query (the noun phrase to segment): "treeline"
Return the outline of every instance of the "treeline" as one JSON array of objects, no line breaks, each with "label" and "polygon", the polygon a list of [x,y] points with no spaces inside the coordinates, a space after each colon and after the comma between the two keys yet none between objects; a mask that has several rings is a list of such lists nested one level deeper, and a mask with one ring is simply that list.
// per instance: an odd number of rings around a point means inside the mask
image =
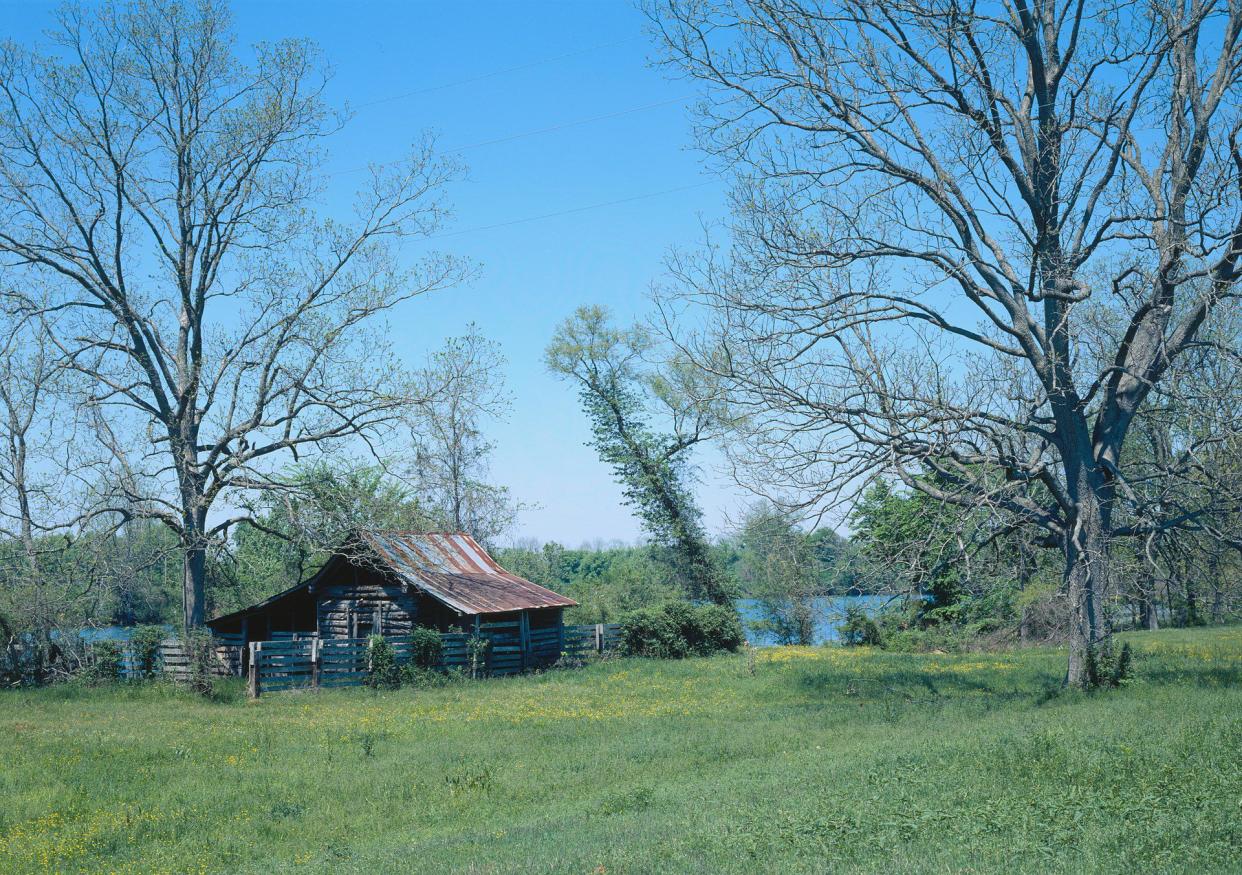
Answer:
[{"label": "treeline", "polygon": [[[731,599],[753,599],[765,631],[781,642],[812,643],[818,625],[845,619],[826,616],[820,600],[833,595],[892,595],[888,609],[872,619],[886,646],[914,648],[1060,640],[1067,607],[1056,553],[1017,532],[993,532],[984,548],[978,549],[987,516],[975,518],[975,531],[964,531],[964,516],[916,491],[902,491],[882,482],[868,489],[853,508],[848,539],[827,528],[808,533],[769,503],[752,506],[733,532],[709,544],[709,554]],[[85,626],[161,624],[176,625],[180,617],[181,557],[175,535],[157,522],[137,520],[119,529],[66,542],[46,538],[37,543],[40,574],[33,577],[21,542],[0,544],[0,622],[9,630],[70,630]],[[303,485],[300,501],[275,503],[256,516],[256,524],[238,527],[226,549],[213,553],[206,569],[211,614],[234,610],[284,590],[313,573],[329,554],[322,544],[340,542],[353,527],[434,528],[442,519],[412,492],[371,467],[340,472],[312,466],[296,476]],[[566,618],[571,622],[615,622],[635,610],[685,599],[687,588],[674,547],[653,543],[567,546],[526,541],[510,546],[490,545],[504,568],[578,600]],[[1114,557],[1120,574],[1104,608],[1114,629],[1228,622],[1242,611],[1242,567],[1237,554],[1210,540],[1181,541],[1173,563],[1155,565],[1146,555],[1121,551]]]}]

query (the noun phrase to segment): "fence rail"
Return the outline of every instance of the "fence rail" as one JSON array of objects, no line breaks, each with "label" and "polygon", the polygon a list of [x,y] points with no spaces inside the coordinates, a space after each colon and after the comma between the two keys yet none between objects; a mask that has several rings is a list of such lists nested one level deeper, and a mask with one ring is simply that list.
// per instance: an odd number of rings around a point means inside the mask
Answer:
[{"label": "fence rail", "polygon": [[[150,675],[162,675],[178,681],[189,681],[194,666],[189,653],[181,640],[170,638],[161,641],[155,649],[154,658],[150,668]],[[212,647],[212,659],[207,666],[208,674],[218,677],[240,676],[242,672],[242,646],[227,639],[217,638]],[[119,678],[128,680],[139,679],[149,676],[130,642],[118,642],[122,648],[119,669]],[[96,642],[91,642],[86,645],[88,653],[96,646]]]},{"label": "fence rail", "polygon": [[600,654],[619,651],[622,639],[622,626],[618,624],[594,624],[592,625],[568,625],[564,627],[565,645],[565,652],[578,657],[592,652]]},{"label": "fence rail", "polygon": [[[369,639],[320,638],[313,633],[274,633],[272,640],[249,643],[249,654],[241,634],[216,635],[208,671],[215,676],[246,676],[252,693],[309,688],[363,685],[369,671]],[[441,671],[456,670],[500,676],[554,664],[564,655],[576,659],[618,650],[621,639],[620,624],[568,625],[532,629],[521,621],[481,623],[477,632],[484,645],[473,655],[471,649],[472,632],[441,633],[441,655],[434,669]],[[192,657],[182,641],[168,637],[157,646],[149,672],[183,682],[190,680],[194,667]],[[123,641],[118,675],[126,680],[148,676],[131,643]],[[386,638],[399,664],[408,662],[412,655],[412,639],[408,636]]]},{"label": "fence rail", "polygon": [[[441,633],[441,655],[435,667],[439,671],[462,670],[480,670],[492,676],[515,674],[528,668],[555,663],[562,653],[580,659],[591,653],[603,653],[618,650],[621,639],[621,627],[617,624],[603,624],[524,629],[519,621],[480,624],[478,636],[486,642],[480,654],[471,654],[471,632]],[[369,672],[370,644],[368,638],[349,638],[287,637],[277,640],[250,643],[248,685],[252,698],[270,692],[300,689],[364,685]],[[408,635],[384,639],[392,647],[397,663],[408,663],[412,656],[412,640]],[[472,658],[482,660],[472,667]]]}]

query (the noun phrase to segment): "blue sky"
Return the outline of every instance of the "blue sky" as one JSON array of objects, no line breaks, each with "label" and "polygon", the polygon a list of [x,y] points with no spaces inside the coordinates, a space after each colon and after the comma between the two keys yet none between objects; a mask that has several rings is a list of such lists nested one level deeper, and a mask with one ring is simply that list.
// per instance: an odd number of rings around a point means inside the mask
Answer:
[{"label": "blue sky", "polygon": [[[509,421],[494,425],[493,477],[536,508],[525,513],[515,534],[574,545],[587,540],[635,539],[640,533],[607,470],[584,444],[589,432],[572,389],[544,372],[541,353],[557,323],[581,303],[605,303],[623,320],[646,313],[648,287],[661,278],[663,257],[671,246],[694,245],[706,223],[723,216],[725,182],[706,173],[691,144],[689,108],[695,89],[649,64],[653,44],[643,35],[644,17],[628,0],[581,2],[336,3],[302,1],[234,3],[239,44],[303,35],[317,42],[336,73],[328,97],[359,107],[354,121],[331,143],[330,173],[400,157],[423,130],[434,130],[445,151],[500,139],[462,151],[469,179],[450,190],[456,216],[436,247],[479,261],[483,273],[471,285],[410,302],[391,322],[396,344],[412,363],[472,322],[503,347],[514,404]],[[25,43],[51,24],[53,4],[0,2],[0,33]],[[700,460],[704,478],[698,494],[714,532],[743,498],[729,488],[708,455]],[[335,175],[322,208],[327,215],[348,215],[352,175]]]}]

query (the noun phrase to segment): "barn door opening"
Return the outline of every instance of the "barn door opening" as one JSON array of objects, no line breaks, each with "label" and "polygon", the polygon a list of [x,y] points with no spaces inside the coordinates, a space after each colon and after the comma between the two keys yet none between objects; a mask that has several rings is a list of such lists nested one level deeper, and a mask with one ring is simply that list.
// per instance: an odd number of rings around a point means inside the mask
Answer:
[{"label": "barn door opening", "polygon": [[365,638],[374,634],[383,635],[383,617],[381,608],[377,606],[370,610],[361,606],[351,608],[349,612],[350,624],[350,638]]}]

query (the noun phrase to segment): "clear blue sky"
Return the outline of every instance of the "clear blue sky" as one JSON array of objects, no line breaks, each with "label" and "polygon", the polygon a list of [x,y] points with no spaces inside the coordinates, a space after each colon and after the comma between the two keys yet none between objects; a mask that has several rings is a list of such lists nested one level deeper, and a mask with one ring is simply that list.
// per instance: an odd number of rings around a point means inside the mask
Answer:
[{"label": "clear blue sky", "polygon": [[[561,2],[298,2],[234,3],[240,44],[298,35],[316,40],[336,72],[329,98],[360,107],[352,124],[332,142],[331,172],[398,158],[423,129],[435,130],[444,150],[504,139],[462,151],[470,178],[450,191],[456,217],[437,246],[479,261],[483,273],[472,285],[411,302],[391,324],[398,346],[413,362],[473,321],[504,348],[514,405],[510,420],[494,427],[493,477],[539,508],[525,513],[515,534],[576,545],[585,540],[635,539],[640,533],[607,470],[584,444],[589,434],[572,389],[545,373],[540,356],[556,324],[580,303],[606,303],[623,320],[647,311],[647,289],[662,274],[662,260],[670,246],[694,244],[703,223],[723,215],[725,182],[706,174],[691,144],[689,111],[695,90],[649,65],[652,45],[643,32],[644,17],[628,0]],[[0,2],[0,34],[24,42],[35,40],[51,22],[52,4]],[[698,495],[714,532],[740,500],[706,456]],[[323,211],[345,216],[351,190],[349,173],[335,177]],[[571,210],[566,216],[518,221]]]}]

